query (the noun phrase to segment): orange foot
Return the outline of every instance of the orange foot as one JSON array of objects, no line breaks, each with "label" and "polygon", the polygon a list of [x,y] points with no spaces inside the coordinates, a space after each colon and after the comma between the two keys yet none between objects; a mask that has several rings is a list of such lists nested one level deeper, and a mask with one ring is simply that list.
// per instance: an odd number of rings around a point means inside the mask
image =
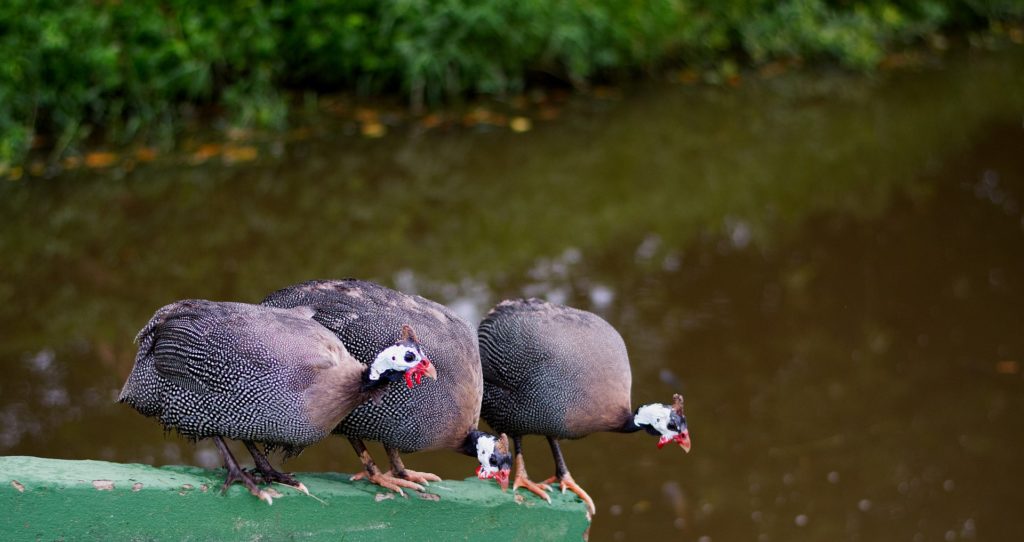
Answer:
[{"label": "orange foot", "polygon": [[523,487],[534,493],[543,499],[550,503],[551,499],[547,492],[552,488],[546,483],[537,483],[530,481],[524,469],[517,469],[513,485],[513,490]]},{"label": "orange foot", "polygon": [[403,488],[410,489],[421,492],[424,491],[424,487],[418,483],[393,476],[389,471],[385,473],[378,472],[372,475],[367,475],[364,471],[351,476],[350,481],[355,481],[365,479],[371,483],[375,484],[398,493],[404,497],[405,495]]},{"label": "orange foot", "polygon": [[564,494],[567,489],[570,490],[580,497],[582,501],[586,504],[588,510],[591,515],[595,514],[596,512],[595,504],[589,495],[578,485],[575,482],[569,473],[566,473],[560,480],[557,476],[546,479],[543,483],[546,484],[550,484],[556,481],[560,483],[561,492]]},{"label": "orange foot", "polygon": [[[408,469],[405,469],[403,475],[398,475],[397,477],[413,482],[425,485],[429,485],[429,482],[434,482],[441,481],[442,478],[432,473],[416,471]],[[392,468],[387,474],[395,475]]]}]

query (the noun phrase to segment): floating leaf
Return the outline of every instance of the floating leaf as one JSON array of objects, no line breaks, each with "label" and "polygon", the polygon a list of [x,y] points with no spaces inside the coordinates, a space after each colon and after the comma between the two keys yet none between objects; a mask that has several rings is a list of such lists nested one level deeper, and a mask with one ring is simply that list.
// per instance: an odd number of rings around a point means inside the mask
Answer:
[{"label": "floating leaf", "polygon": [[510,120],[509,126],[512,131],[519,133],[528,132],[532,127],[532,122],[529,118],[525,117],[515,117]]},{"label": "floating leaf", "polygon": [[155,159],[157,155],[157,151],[150,147],[142,147],[137,149],[135,153],[135,158],[140,162],[147,162],[151,161]]},{"label": "floating leaf", "polygon": [[382,137],[386,134],[387,130],[386,126],[379,122],[370,122],[361,124],[360,130],[362,135],[369,138],[378,138]]},{"label": "floating leaf", "polygon": [[105,168],[114,165],[118,160],[118,155],[110,152],[93,152],[86,155],[84,161],[87,168]]},{"label": "floating leaf", "polygon": [[553,106],[545,106],[540,109],[537,116],[542,120],[549,121],[557,119],[561,114],[561,109]]},{"label": "floating leaf", "polygon": [[1015,27],[1008,30],[1008,35],[1011,41],[1017,44],[1024,44],[1024,29]]},{"label": "floating leaf", "polygon": [[695,84],[700,81],[700,75],[695,69],[689,68],[679,72],[678,77],[678,81],[682,83],[687,85],[691,85]]},{"label": "floating leaf", "polygon": [[252,146],[229,146],[224,148],[223,153],[223,157],[225,161],[230,163],[237,162],[242,162],[255,160],[258,156],[258,150]]},{"label": "floating leaf", "polygon": [[361,122],[367,124],[379,123],[379,116],[377,111],[367,108],[361,108],[363,107],[355,109],[354,117]]},{"label": "floating leaf", "polygon": [[210,143],[201,146],[193,153],[190,159],[191,163],[202,163],[218,155],[222,152],[222,148],[220,144]]},{"label": "floating leaf", "polygon": [[420,125],[425,128],[429,129],[434,128],[443,124],[444,120],[440,115],[436,114],[430,114],[420,120]]},{"label": "floating leaf", "polygon": [[1020,366],[1019,362],[1012,360],[1001,360],[996,363],[996,372],[1000,374],[1016,374],[1019,372]]}]

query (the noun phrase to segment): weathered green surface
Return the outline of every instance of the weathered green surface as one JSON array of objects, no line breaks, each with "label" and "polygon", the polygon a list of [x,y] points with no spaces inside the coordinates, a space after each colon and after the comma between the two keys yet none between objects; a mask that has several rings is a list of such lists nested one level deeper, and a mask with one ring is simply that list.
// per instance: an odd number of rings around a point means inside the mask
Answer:
[{"label": "weathered green surface", "polygon": [[221,496],[222,471],[176,466],[157,468],[145,465],[13,456],[0,458],[0,540],[380,540],[582,540],[589,526],[584,507],[573,495],[554,492],[552,505],[531,496],[516,499],[511,492],[502,493],[495,484],[472,479],[432,483],[427,490],[433,495],[410,495],[406,498],[383,492],[365,482],[350,482],[345,474],[303,473],[296,475],[321,502],[285,486],[276,486],[281,496],[268,506],[237,485]]}]

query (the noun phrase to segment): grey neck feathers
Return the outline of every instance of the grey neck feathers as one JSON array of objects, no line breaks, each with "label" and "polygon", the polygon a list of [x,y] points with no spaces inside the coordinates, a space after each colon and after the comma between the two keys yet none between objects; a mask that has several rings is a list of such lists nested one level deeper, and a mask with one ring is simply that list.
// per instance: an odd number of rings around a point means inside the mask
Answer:
[{"label": "grey neck feathers", "polygon": [[465,455],[476,458],[477,456],[477,452],[476,447],[478,438],[484,436],[489,436],[488,433],[477,430],[471,430],[467,435],[458,451]]}]

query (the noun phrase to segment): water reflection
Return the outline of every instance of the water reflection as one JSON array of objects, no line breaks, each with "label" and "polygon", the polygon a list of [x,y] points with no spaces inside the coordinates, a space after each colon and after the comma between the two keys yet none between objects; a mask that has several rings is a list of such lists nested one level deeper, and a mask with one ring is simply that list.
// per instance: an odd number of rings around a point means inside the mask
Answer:
[{"label": "water reflection", "polygon": [[[621,330],[634,363],[634,402],[663,401],[675,389],[685,392],[695,447],[688,457],[636,435],[599,435],[563,445],[574,475],[599,504],[592,539],[627,539],[675,532],[687,540],[899,540],[1021,539],[1024,527],[1015,520],[1024,473],[1016,456],[1022,444],[1024,259],[1022,243],[1024,60],[1019,54],[954,61],[944,70],[899,75],[887,80],[783,78],[733,92],[675,88],[641,89],[623,102],[574,104],[562,120],[529,134],[433,134],[368,142],[339,135],[288,145],[280,159],[241,168],[155,166],[114,179],[82,175],[0,188],[4,266],[0,266],[0,453],[215,466],[213,447],[165,435],[156,424],[113,402],[135,355],[130,339],[156,308],[170,300],[191,297],[255,301],[279,286],[315,277],[365,276],[443,301],[474,322],[502,296],[536,295],[598,311]],[[359,465],[343,439],[329,439],[288,464],[288,468],[353,472]],[[410,467],[462,478],[473,465],[451,453],[425,453],[409,457]],[[553,469],[544,441],[526,440],[534,475]]]}]

